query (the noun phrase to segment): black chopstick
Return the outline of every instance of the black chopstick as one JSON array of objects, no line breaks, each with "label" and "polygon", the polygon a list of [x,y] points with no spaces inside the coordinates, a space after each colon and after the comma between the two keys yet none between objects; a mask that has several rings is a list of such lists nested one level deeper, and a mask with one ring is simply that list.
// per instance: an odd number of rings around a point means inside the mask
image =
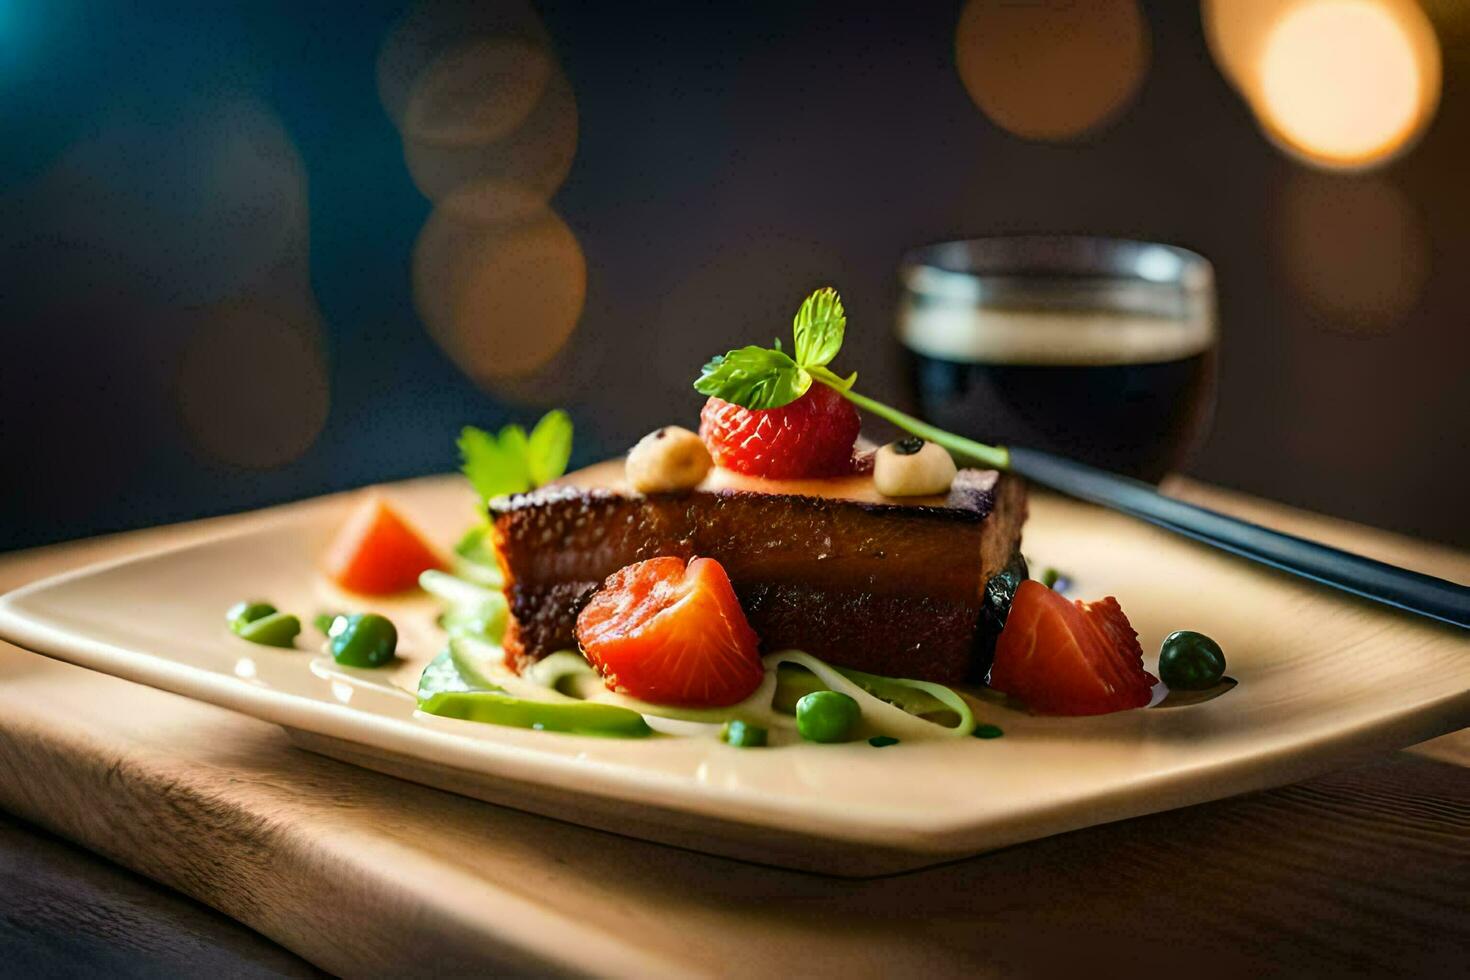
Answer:
[{"label": "black chopstick", "polygon": [[1163,495],[1145,483],[1034,449],[1010,447],[1010,469],[1037,483],[1085,501],[1099,504],[1240,556],[1378,602],[1463,628],[1470,628],[1470,587],[1402,568],[1234,518]]}]

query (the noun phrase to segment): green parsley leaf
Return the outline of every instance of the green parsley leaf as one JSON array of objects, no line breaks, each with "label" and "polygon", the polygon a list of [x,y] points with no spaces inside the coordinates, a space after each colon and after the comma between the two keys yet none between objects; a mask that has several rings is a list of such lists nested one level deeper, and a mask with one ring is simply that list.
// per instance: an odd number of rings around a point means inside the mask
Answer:
[{"label": "green parsley leaf", "polygon": [[803,303],[793,321],[795,360],[803,368],[821,367],[830,363],[839,351],[843,343],[846,321],[845,313],[840,297],[834,289],[827,287],[812,293]]},{"label": "green parsley leaf", "polygon": [[535,480],[531,477],[529,461],[529,440],[523,428],[517,424],[508,424],[500,430],[498,441],[501,451],[517,461],[525,480],[533,485]]},{"label": "green parsley leaf", "polygon": [[564,410],[556,409],[547,413],[536,425],[529,436],[528,456],[531,479],[538,486],[555,480],[564,474],[569,461],[572,447],[573,427],[570,417]]},{"label": "green parsley leaf", "polygon": [[530,477],[524,455],[509,448],[509,444],[515,441],[513,437],[503,446],[495,435],[473,426],[467,426],[462,431],[458,441],[463,472],[483,502],[505,494],[523,492],[531,488]]},{"label": "green parsley leaf", "polygon": [[484,503],[497,496],[527,491],[563,475],[570,456],[573,425],[564,411],[556,410],[543,417],[529,436],[521,426],[512,424],[503,427],[497,435],[472,426],[463,429],[457,443],[462,461],[462,470]]},{"label": "green parsley leaf", "polygon": [[768,409],[781,407],[794,401],[805,393],[813,382],[811,376],[788,355],[780,351],[751,346],[747,346],[714,358],[704,366],[693,387],[702,394],[718,397],[750,409]]}]

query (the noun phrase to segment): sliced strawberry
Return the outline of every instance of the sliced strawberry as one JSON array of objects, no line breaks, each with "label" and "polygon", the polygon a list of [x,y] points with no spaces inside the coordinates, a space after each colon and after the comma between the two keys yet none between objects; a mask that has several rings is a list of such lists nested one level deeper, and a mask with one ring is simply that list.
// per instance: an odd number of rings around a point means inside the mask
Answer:
[{"label": "sliced strawberry", "polygon": [[661,557],[632,564],[611,575],[578,615],[576,634],[583,652],[611,690],[657,704],[706,707],[726,706],[744,700],[760,685],[764,671],[758,652],[758,638],[749,625],[723,567],[714,559],[694,558],[687,565],[679,558]]},{"label": "sliced strawberry", "polygon": [[1023,701],[1036,712],[1063,715],[1092,715],[1139,707],[1149,703],[1155,678],[1144,670],[1137,636],[1115,598],[1109,597],[1094,603],[1073,602],[1037,581],[1027,579],[1017,589],[1006,624],[998,639],[989,686]]},{"label": "sliced strawberry", "polygon": [[716,464],[741,473],[777,479],[790,479],[835,476],[851,472],[860,419],[856,408],[832,388],[815,382],[799,399],[778,409],[750,410],[711,396],[701,412],[700,434]]},{"label": "sliced strawberry", "polygon": [[352,513],[339,531],[324,557],[324,570],[343,589],[366,595],[388,595],[417,587],[420,574],[427,569],[444,567],[444,562],[415,529],[381,497],[369,494]]}]

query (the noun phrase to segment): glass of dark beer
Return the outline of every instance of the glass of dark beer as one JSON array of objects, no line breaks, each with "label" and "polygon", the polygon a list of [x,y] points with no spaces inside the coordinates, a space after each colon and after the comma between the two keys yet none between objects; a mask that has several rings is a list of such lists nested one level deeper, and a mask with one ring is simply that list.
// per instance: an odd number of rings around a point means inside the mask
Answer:
[{"label": "glass of dark beer", "polygon": [[919,414],[936,425],[985,442],[1043,449],[1154,483],[1180,466],[1202,440],[1213,412],[1217,340],[1213,269],[1207,260],[1187,250],[1160,244],[1086,237],[1018,236],[942,243],[910,251],[901,268],[904,291],[897,325]]}]

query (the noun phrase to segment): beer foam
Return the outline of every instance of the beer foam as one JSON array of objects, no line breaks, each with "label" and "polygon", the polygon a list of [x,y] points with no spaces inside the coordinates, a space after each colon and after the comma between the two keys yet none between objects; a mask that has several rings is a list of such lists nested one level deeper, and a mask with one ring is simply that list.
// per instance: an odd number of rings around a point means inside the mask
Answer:
[{"label": "beer foam", "polygon": [[1160,363],[1184,359],[1202,353],[1214,343],[1213,319],[1204,315],[1188,318],[1160,316],[1134,312],[1093,310],[1001,308],[916,303],[907,299],[900,312],[898,333],[901,341],[916,353],[954,362],[1038,366],[1086,366]]}]

